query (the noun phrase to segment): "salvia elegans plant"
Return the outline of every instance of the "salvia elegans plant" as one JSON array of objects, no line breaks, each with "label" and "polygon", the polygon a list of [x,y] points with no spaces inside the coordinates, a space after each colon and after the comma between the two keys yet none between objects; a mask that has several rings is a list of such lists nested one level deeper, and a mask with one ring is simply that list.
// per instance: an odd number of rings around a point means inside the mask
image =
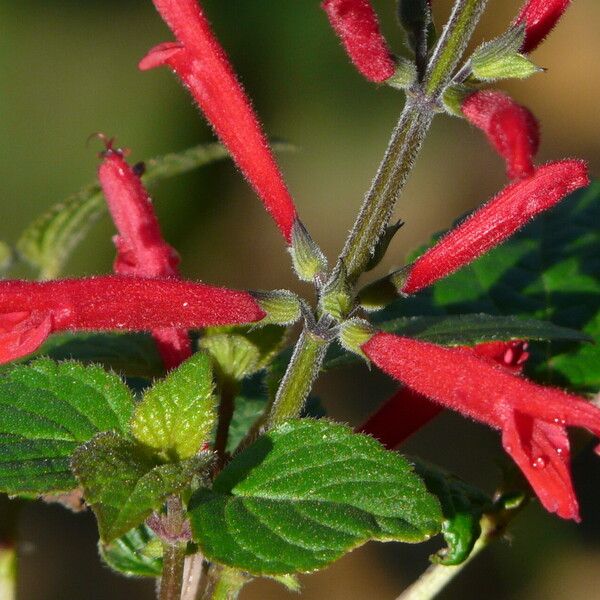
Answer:
[{"label": "salvia elegans plant", "polygon": [[[298,592],[298,575],[322,569],[367,541],[418,543],[439,536],[439,551],[431,557],[432,566],[401,598],[433,598],[467,562],[502,533],[531,500],[562,519],[581,520],[570,468],[573,453],[590,451],[590,439],[600,436],[600,409],[592,401],[598,385],[598,279],[598,184],[591,183],[585,161],[566,157],[539,165],[540,126],[532,112],[497,87],[503,79],[531,77],[541,71],[529,57],[569,8],[569,0],[528,0],[502,34],[465,53],[487,0],[456,0],[447,24],[437,26],[428,0],[398,0],[397,14],[406,42],[402,55],[393,55],[369,0],[324,0],[320,7],[352,63],[369,83],[394,87],[405,96],[405,105],[382,161],[338,258],[326,257],[302,220],[275,158],[278,144],[271,145],[231,64],[198,0],[154,0],[155,8],[174,35],[140,59],[140,70],[167,67],[188,91],[220,142],[134,164],[120,141],[103,135],[96,182],[35,220],[18,239],[14,258],[36,269],[37,281],[6,278],[0,281],[0,490],[13,498],[59,500],[73,508],[92,510],[98,522],[100,559],[123,575],[155,578],[161,600],[235,599],[250,580],[267,576]],[[316,301],[285,290],[240,291],[184,279],[176,250],[164,239],[148,190],[153,183],[229,155],[279,229],[298,279],[315,287]],[[391,217],[434,118],[455,117],[480,130],[506,166],[506,186],[382,279],[358,283],[383,257],[400,226]],[[506,460],[494,494],[489,495],[432,464],[397,453],[403,442],[446,408],[495,429]],[[355,429],[326,417],[310,393],[321,371],[364,363],[397,381],[397,391]],[[78,279],[60,279],[61,267],[94,220],[107,208],[115,228],[113,273]],[[3,582],[8,599],[14,587],[13,549],[3,545]],[[569,442],[569,427],[582,430],[574,448]]]}]

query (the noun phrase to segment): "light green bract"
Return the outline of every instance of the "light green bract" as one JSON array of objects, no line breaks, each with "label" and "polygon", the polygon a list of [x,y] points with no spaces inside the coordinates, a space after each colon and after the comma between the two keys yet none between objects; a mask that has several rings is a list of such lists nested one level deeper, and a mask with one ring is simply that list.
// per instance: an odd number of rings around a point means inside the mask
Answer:
[{"label": "light green bract", "polygon": [[258,575],[278,575],[296,572],[309,572],[324,567],[369,540],[419,542],[427,539],[439,532],[443,518],[438,500],[429,493],[408,462],[396,453],[386,451],[375,439],[354,433],[346,426],[326,421],[302,420],[288,421],[264,435],[234,459],[216,478],[212,490],[202,489],[195,493],[188,506],[194,539],[208,559]]},{"label": "light green bract", "polygon": [[86,366],[73,362],[56,363],[48,359],[40,359],[27,366],[17,366],[0,378],[0,490],[10,494],[37,494],[68,491],[78,486],[69,466],[71,455],[80,444],[88,441],[98,432],[111,430],[123,433],[127,431],[134,404],[132,395],[123,382],[115,375],[93,366]]},{"label": "light green bract", "polygon": [[196,454],[211,433],[216,417],[211,362],[209,357],[201,353],[197,353],[145,393],[142,401],[137,406],[131,424],[131,432],[142,444],[161,452],[172,459],[188,458]]}]

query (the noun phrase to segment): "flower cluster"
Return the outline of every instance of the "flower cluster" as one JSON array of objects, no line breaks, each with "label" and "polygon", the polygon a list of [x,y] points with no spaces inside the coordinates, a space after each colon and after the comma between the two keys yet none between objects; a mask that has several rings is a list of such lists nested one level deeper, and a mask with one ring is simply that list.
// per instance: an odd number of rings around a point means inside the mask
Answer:
[{"label": "flower cluster", "polygon": [[[348,321],[342,328],[341,342],[368,359],[404,386],[358,429],[377,438],[389,448],[395,447],[438,414],[445,406],[502,431],[503,447],[521,469],[546,509],[568,519],[579,520],[579,510],[569,471],[569,443],[566,426],[583,427],[600,436],[600,410],[585,400],[559,390],[537,385],[521,377],[522,367],[528,356],[523,342],[485,344],[471,348],[447,348],[413,339],[373,331],[369,325]],[[579,160],[563,160],[536,167],[533,161],[539,146],[539,126],[531,112],[500,91],[477,90],[464,98],[461,108],[465,118],[484,132],[491,144],[506,162],[508,175],[513,182],[446,235],[412,264],[386,279],[402,295],[414,294],[471,262],[508,238],[538,214],[549,209],[573,191],[589,184],[587,166]],[[547,36],[569,4],[568,0],[528,0],[515,21],[515,25],[524,24],[525,34],[521,52],[529,53]],[[343,24],[343,13],[334,13],[333,25],[342,38],[352,60],[364,74],[368,60],[361,51],[365,46],[362,33],[351,39],[356,11],[366,11],[364,1],[325,3],[342,7],[351,15]],[[380,64],[385,42],[379,42],[371,57],[373,64]]]}]

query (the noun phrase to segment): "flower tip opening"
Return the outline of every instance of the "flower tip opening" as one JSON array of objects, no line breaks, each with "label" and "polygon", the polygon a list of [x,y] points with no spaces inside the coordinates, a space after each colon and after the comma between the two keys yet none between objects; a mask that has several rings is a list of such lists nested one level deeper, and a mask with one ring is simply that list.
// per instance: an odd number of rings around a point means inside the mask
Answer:
[{"label": "flower tip opening", "polygon": [[164,42],[150,49],[146,55],[142,58],[138,64],[138,68],[142,71],[150,70],[162,66],[169,65],[170,61],[184,50],[183,46],[177,42]]}]

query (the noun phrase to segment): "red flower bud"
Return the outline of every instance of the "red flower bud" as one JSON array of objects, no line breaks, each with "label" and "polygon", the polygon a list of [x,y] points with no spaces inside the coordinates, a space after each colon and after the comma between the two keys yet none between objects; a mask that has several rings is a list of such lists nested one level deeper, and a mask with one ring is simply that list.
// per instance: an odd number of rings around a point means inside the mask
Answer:
[{"label": "red flower bud", "polygon": [[522,8],[514,24],[525,23],[525,40],[521,49],[522,52],[528,53],[534,50],[546,37],[550,33],[570,4],[572,0],[528,0]]},{"label": "red flower bud", "polygon": [[401,290],[405,294],[413,294],[466,265],[502,242],[522,227],[532,218],[553,206],[570,193],[589,184],[589,179],[586,165],[583,161],[573,160],[565,160],[547,164],[538,168],[532,176],[510,185],[447,234],[419,258],[415,262],[410,268]]},{"label": "red flower bud", "polygon": [[184,83],[243,173],[260,197],[288,243],[291,239],[292,226],[296,217],[296,209],[250,103],[232,69],[225,53],[212,33],[209,24],[196,0],[154,0],[155,6],[175,34],[180,43],[168,43],[155,47],[140,63],[140,69],[145,70],[164,65],[169,66]]},{"label": "red flower bud", "polygon": [[600,410],[583,399],[557,389],[543,387],[528,381],[463,349],[450,349],[428,343],[379,332],[360,347],[370,360],[384,371],[416,392],[439,404],[502,431],[503,447],[519,466],[547,510],[567,519],[579,520],[578,505],[572,486],[568,464],[569,446],[565,426],[574,426],[588,429],[596,436],[600,435]]},{"label": "red flower bud", "polygon": [[[443,410],[443,406],[433,403],[426,397],[407,387],[402,387],[357,429],[358,432],[373,436],[389,450],[393,450],[437,416]],[[495,362],[516,373],[521,373],[525,362],[529,356],[526,351],[528,343],[521,341],[481,343],[473,347],[462,347],[466,351]]]},{"label": "red flower bud", "polygon": [[462,105],[462,110],[468,121],[483,131],[491,144],[506,162],[509,179],[518,179],[532,175],[534,171],[533,158],[538,151],[540,138],[538,122],[532,113],[526,108],[518,104],[508,96],[500,92],[494,91],[478,91],[467,98]]},{"label": "red flower bud", "polygon": [[367,79],[378,83],[387,80],[395,73],[396,67],[388,46],[380,31],[376,14],[368,0],[324,0],[321,6],[325,11],[333,28],[341,40],[352,61],[361,74]]},{"label": "red flower bud", "polygon": [[[156,215],[150,198],[139,178],[124,159],[123,152],[112,148],[111,142],[107,142],[107,149],[103,154],[104,159],[99,169],[99,178],[112,218],[119,233],[113,239],[118,252],[113,268],[116,275],[129,275],[141,277],[179,278],[177,267],[179,259],[175,250],[164,241]],[[151,331],[160,354],[167,369],[175,368],[192,355],[191,342],[187,330],[165,328]]]},{"label": "red flower bud", "polygon": [[257,322],[265,317],[265,313],[254,298],[248,293],[191,282],[168,279],[108,276],[94,278],[37,282],[14,280],[0,281],[0,364],[29,354],[39,347],[50,333],[60,331],[96,330],[151,331],[158,329],[190,329],[211,326]]}]

